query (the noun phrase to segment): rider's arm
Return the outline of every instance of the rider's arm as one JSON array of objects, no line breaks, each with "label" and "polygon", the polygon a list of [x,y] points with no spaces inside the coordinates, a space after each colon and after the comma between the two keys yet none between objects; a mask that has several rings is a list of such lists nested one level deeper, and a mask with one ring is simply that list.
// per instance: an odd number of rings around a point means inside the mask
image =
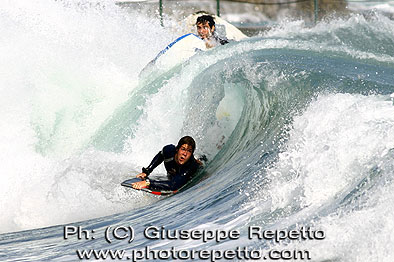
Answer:
[{"label": "rider's arm", "polygon": [[142,172],[149,176],[152,171],[159,165],[164,161],[164,157],[162,151],[160,151],[153,159],[147,168],[143,167],[142,170]]},{"label": "rider's arm", "polygon": [[184,186],[187,182],[189,182],[198,169],[201,167],[200,162],[193,158],[194,163],[192,163],[184,173],[179,173],[173,176],[174,177],[170,180],[161,181],[155,180],[149,180],[150,186],[148,186],[152,189],[161,190],[175,191],[179,189]]}]

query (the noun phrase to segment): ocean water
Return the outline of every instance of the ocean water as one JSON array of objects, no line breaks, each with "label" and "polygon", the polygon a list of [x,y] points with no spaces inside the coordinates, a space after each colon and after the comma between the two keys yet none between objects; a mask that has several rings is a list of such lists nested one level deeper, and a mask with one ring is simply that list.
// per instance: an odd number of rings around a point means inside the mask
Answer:
[{"label": "ocean water", "polygon": [[[122,9],[111,1],[81,1],[3,1],[0,5],[0,116],[1,169],[0,198],[0,261],[78,261],[82,251],[126,251],[123,260],[170,260],[220,261],[220,252],[239,250],[238,256],[227,260],[248,261],[247,255],[269,261],[279,257],[292,261],[301,260],[302,254],[315,261],[394,261],[394,228],[394,107],[390,97],[394,90],[394,22],[385,16],[375,13],[330,19],[311,27],[300,21],[285,21],[266,33],[202,53],[171,69],[158,71],[140,79],[139,73],[156,54],[179,35],[176,29],[162,28],[157,19]],[[192,135],[197,141],[196,154],[206,154],[208,162],[192,187],[171,197],[156,197],[121,187],[119,183],[139,172],[165,144],[176,143],[182,135]],[[141,254],[148,248],[160,253],[157,259]],[[187,257],[193,252],[208,252],[210,256]],[[155,175],[165,174],[164,167],[158,167]],[[168,254],[181,250],[176,259]],[[195,240],[186,232],[196,232]],[[155,237],[155,231],[168,232]]]}]

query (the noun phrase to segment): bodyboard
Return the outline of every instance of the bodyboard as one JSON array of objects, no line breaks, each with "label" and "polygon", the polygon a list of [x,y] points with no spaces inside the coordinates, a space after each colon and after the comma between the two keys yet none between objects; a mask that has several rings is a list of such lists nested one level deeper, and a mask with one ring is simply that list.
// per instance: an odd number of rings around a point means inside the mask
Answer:
[{"label": "bodyboard", "polygon": [[142,75],[148,72],[154,68],[161,70],[167,70],[187,60],[198,52],[206,50],[206,46],[204,41],[196,35],[191,33],[188,33],[178,38],[169,44],[162,50],[161,50],[153,60],[147,64],[141,72],[140,75]]}]

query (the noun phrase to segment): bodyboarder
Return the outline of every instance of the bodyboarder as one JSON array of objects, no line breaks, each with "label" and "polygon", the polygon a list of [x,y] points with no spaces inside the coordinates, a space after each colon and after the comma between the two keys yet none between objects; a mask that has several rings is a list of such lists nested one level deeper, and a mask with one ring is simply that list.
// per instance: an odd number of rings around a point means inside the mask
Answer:
[{"label": "bodyboarder", "polygon": [[[132,184],[132,187],[136,189],[148,188],[154,190],[176,191],[187,183],[191,179],[198,169],[202,166],[202,162],[194,157],[194,153],[196,146],[194,139],[190,136],[186,136],[181,138],[176,146],[172,144],[166,145],[153,159],[147,168],[142,168],[142,172],[135,177],[142,179],[143,180]],[[163,162],[166,170],[168,180],[163,181],[150,179],[148,177],[155,168]]]}]

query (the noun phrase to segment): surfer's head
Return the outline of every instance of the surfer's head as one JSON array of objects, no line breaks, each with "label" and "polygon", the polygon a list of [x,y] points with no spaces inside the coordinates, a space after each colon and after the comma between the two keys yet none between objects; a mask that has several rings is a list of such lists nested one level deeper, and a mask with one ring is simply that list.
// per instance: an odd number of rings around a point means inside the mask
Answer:
[{"label": "surfer's head", "polygon": [[203,39],[207,39],[210,38],[213,33],[215,29],[215,24],[214,19],[212,16],[208,15],[203,15],[199,17],[198,16],[196,23],[198,35]]},{"label": "surfer's head", "polygon": [[192,156],[194,152],[196,146],[195,142],[193,138],[189,136],[185,136],[180,139],[176,148],[175,160],[178,164],[182,165],[186,163]]}]

